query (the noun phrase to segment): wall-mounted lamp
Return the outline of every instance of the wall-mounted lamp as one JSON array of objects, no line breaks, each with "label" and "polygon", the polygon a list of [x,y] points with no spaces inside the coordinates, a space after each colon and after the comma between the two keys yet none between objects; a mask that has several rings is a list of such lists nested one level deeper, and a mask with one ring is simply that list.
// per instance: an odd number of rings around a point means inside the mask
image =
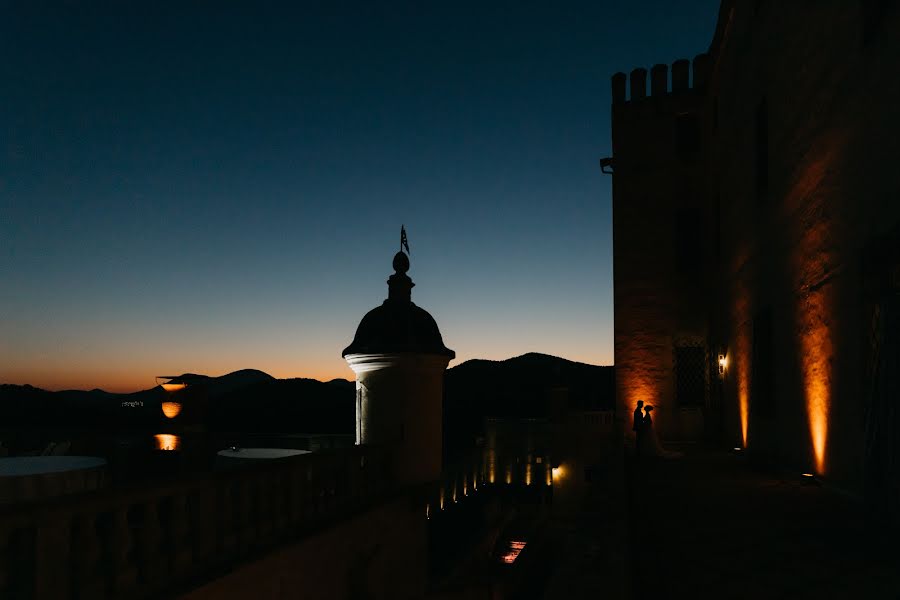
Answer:
[{"label": "wall-mounted lamp", "polygon": [[718,372],[720,377],[724,377],[727,365],[727,358],[726,354],[718,354]]},{"label": "wall-mounted lamp", "polygon": [[606,157],[601,159],[600,160],[600,164],[601,172],[605,174],[613,174],[613,167],[614,165],[612,157]]}]

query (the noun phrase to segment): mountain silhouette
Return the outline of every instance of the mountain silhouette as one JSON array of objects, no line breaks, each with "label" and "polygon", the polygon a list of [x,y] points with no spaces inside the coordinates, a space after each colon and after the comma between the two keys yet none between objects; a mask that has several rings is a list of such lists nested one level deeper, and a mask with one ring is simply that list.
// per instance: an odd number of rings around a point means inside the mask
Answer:
[{"label": "mountain silhouette", "polygon": [[[562,402],[567,409],[611,409],[613,405],[613,368],[590,365],[543,354],[530,353],[503,361],[469,360],[448,370],[445,381],[444,428],[448,436],[469,438],[480,430],[486,417],[524,418],[551,418]],[[261,370],[245,369],[215,377],[186,372],[173,378],[188,382],[191,393],[176,397],[189,409],[194,404],[203,407],[199,417],[210,430],[259,432],[352,433],[355,427],[355,383],[340,378],[326,382],[310,379],[277,379]],[[162,402],[173,399],[160,386],[128,394],[118,394],[96,389],[89,391],[71,390],[52,392],[29,386],[0,384],[0,405],[6,428],[27,427],[41,428],[52,427],[109,431],[124,428],[151,428],[165,422],[161,409]],[[187,409],[179,418],[191,414]]]},{"label": "mountain silhouette", "polygon": [[596,366],[538,353],[528,353],[505,361],[469,360],[447,371],[445,383],[444,420],[445,441],[448,450],[455,446],[465,447],[482,433],[485,418],[505,418],[560,419],[565,412],[573,410],[612,410],[614,406],[614,368],[610,366]]}]

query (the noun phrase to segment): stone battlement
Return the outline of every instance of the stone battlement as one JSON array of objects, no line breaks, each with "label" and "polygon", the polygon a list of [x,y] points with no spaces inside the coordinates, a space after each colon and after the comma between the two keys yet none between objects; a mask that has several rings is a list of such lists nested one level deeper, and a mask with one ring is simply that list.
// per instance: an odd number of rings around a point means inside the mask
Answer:
[{"label": "stone battlement", "polygon": [[624,104],[643,100],[649,97],[659,97],[671,94],[679,94],[705,91],[708,82],[710,71],[710,59],[708,54],[698,54],[692,62],[687,59],[676,60],[671,66],[671,88],[669,84],[669,64],[655,64],[650,71],[650,94],[647,93],[647,69],[640,67],[632,70],[630,76],[620,71],[611,77],[613,105]]}]

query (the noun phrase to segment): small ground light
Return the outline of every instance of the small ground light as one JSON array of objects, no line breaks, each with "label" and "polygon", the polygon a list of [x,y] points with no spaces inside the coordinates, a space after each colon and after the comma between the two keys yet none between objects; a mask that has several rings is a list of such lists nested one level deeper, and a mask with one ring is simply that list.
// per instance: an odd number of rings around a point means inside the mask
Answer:
[{"label": "small ground light", "polygon": [[803,484],[808,485],[819,485],[819,480],[815,476],[815,474],[806,472],[807,473],[802,473],[801,477]]},{"label": "small ground light", "polygon": [[506,564],[513,564],[526,545],[524,541],[513,540],[509,542],[509,548],[506,553],[501,556],[501,560]]}]

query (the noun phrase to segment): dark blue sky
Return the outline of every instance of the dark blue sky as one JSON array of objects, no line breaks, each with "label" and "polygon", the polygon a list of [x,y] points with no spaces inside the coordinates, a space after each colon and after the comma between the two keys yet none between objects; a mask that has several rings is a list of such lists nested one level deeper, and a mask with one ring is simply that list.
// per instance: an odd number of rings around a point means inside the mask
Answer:
[{"label": "dark blue sky", "polygon": [[0,382],[115,389],[150,387],[156,374],[190,371],[216,374],[251,366],[279,376],[353,377],[339,356],[364,312],[383,301],[402,222],[407,226],[412,253],[413,300],[433,314],[461,360],[474,357],[502,358],[536,350],[601,365],[612,363],[612,319],[610,179],[599,172],[598,159],[610,154],[609,76],[614,72],[695,55],[709,47],[719,2],[324,3],[204,2],[1,2],[2,95],[0,172]]}]

